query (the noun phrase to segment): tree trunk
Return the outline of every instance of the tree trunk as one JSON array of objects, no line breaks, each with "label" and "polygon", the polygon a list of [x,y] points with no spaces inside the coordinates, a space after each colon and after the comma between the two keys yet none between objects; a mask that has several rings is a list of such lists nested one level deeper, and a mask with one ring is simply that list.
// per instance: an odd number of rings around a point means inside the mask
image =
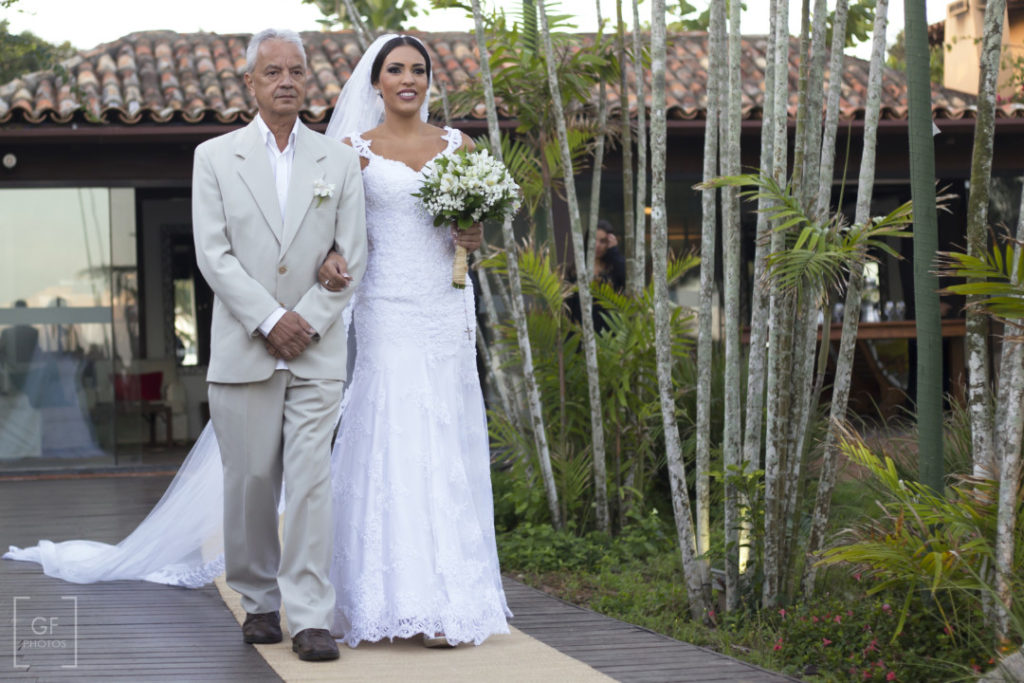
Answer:
[{"label": "tree trunk", "polygon": [[[599,214],[602,174],[607,122],[607,109],[606,86],[603,80],[599,83],[598,131],[595,147],[587,238],[585,261],[591,269],[593,267]],[[599,405],[595,408],[592,401],[592,411],[597,409],[597,420],[602,426],[602,451],[600,465],[598,464],[596,446],[594,453],[594,474],[595,500],[598,528],[606,532],[611,532],[611,526],[608,496],[603,434],[603,416]],[[598,38],[600,39],[603,26],[599,0],[595,1],[599,29]],[[596,339],[595,337],[594,381],[599,386],[599,378],[596,373],[597,369],[596,354]],[[588,282],[593,278],[592,270],[587,277]],[[598,387],[597,396],[601,395]],[[592,412],[592,427],[594,417]]]},{"label": "tree trunk", "polygon": [[[825,43],[828,11],[825,0],[815,0],[810,49],[810,70],[808,78],[808,92],[807,99],[808,121],[803,175],[806,179],[804,195],[804,204],[809,206],[814,199],[818,189],[813,181],[820,176],[822,133],[822,120],[824,69],[828,51]],[[834,29],[834,33],[845,34],[845,26],[842,33]],[[840,53],[844,43],[840,41]]]},{"label": "tree trunk", "polygon": [[917,406],[920,479],[938,493],[943,490],[942,421],[942,340],[937,277],[934,273],[934,260],[938,249],[934,153],[931,113],[929,55],[924,4],[916,0],[905,0],[906,63],[908,88],[909,149],[911,165],[911,187],[914,212],[914,273],[915,311],[918,355],[917,360]]},{"label": "tree trunk", "polygon": [[607,481],[604,430],[597,359],[596,336],[592,314],[593,306],[590,285],[592,268],[585,253],[578,201],[576,195],[572,161],[555,62],[555,54],[550,35],[545,3],[541,2],[538,6],[540,18],[540,26],[545,48],[545,57],[549,89],[551,94],[564,174],[564,187],[569,210],[571,230],[577,275],[577,287],[579,295],[585,359],[589,393],[592,435],[592,457],[594,473],[597,528],[603,531],[610,531],[610,521],[607,494]]},{"label": "tree trunk", "polygon": [[710,588],[708,577],[697,557],[694,530],[676,417],[672,371],[670,304],[667,283],[667,221],[665,185],[666,142],[667,134],[665,80],[666,58],[665,0],[653,0],[651,26],[652,113],[651,128],[652,206],[652,248],[657,374],[672,501],[691,614],[695,621],[703,621],[710,604]]},{"label": "tree trunk", "polygon": [[[517,393],[503,367],[504,360],[496,346],[492,354],[491,348],[487,346],[485,338],[484,342],[485,360],[490,381],[498,394],[500,403],[505,414],[509,416],[514,426],[518,429],[522,429],[522,417],[524,413]],[[487,326],[490,330],[492,335],[498,335],[498,319],[488,276],[486,270],[478,270],[481,295]]]},{"label": "tree trunk", "polygon": [[[785,590],[788,596],[795,557],[795,535],[799,525],[798,520],[800,516],[798,507],[802,485],[805,454],[805,441],[810,415],[813,409],[811,402],[818,327],[818,291],[804,291],[796,305],[796,315],[794,319],[792,390],[792,413],[790,419],[788,457],[785,470],[785,496],[782,503],[783,538],[780,546],[782,550],[779,582],[780,590]],[[815,168],[815,173],[808,174],[808,178],[817,177]]]},{"label": "tree trunk", "polygon": [[[599,82],[599,93],[597,135],[595,142],[594,160],[589,207],[586,253],[588,265],[593,263],[595,251],[597,223],[599,219],[601,187],[607,123],[607,98],[606,85],[603,79]],[[600,1],[596,0],[595,5],[598,30],[599,41],[603,32],[603,23],[600,5]],[[621,0],[616,1],[621,4]]]},{"label": "tree trunk", "polygon": [[361,51],[364,53],[373,39],[372,36],[363,23],[361,18],[355,7],[352,0],[342,0],[352,25],[356,39],[360,46]]},{"label": "tree trunk", "polygon": [[[1009,635],[1013,583],[1018,572],[1013,566],[1016,538],[1016,523],[1021,472],[1021,452],[1024,417],[1020,407],[1024,402],[1024,342],[1021,338],[1023,320],[1017,319],[1018,328],[1011,330],[1008,324],[1004,339],[1000,377],[1000,401],[997,457],[1001,465],[996,537],[996,591],[1000,601],[998,616],[999,635],[1005,637]],[[1014,255],[1013,282],[1020,283],[1024,278],[1024,274],[1016,268],[1024,241],[1024,186],[1022,189]]]},{"label": "tree trunk", "polygon": [[[639,296],[643,288],[643,276],[638,271],[635,246],[636,236],[636,228],[634,212],[635,190],[634,178],[633,145],[628,86],[629,75],[626,65],[625,27],[622,10],[622,0],[616,0],[616,15],[617,23],[616,40],[617,54],[620,67],[619,80],[622,163],[623,217],[622,233],[623,237],[623,253],[626,264],[626,292],[633,297]],[[600,14],[597,21],[600,27]]]},{"label": "tree trunk", "polygon": [[[768,332],[768,284],[764,281],[768,250],[771,237],[766,212],[769,203],[763,198],[759,198],[757,207],[756,240],[752,293],[746,408],[743,453],[744,473],[759,469],[764,419],[765,363]],[[760,146],[760,170],[767,175],[773,175],[773,150],[774,122],[777,115],[775,100],[775,35],[776,8],[773,2],[770,12],[765,71],[765,89]],[[746,518],[741,529],[740,540],[739,570],[744,573],[749,559],[752,527]],[[755,501],[744,501],[748,508]]]},{"label": "tree trunk", "polygon": [[[710,545],[710,474],[713,336],[712,323],[715,294],[715,256],[717,236],[717,190],[705,187],[702,191],[702,225],[699,308],[698,313],[697,384],[696,461],[695,484],[696,488],[697,552],[701,556],[708,552]],[[724,83],[725,31],[725,0],[712,0],[710,11],[707,92],[703,169],[703,178],[706,183],[715,176],[718,165],[718,143],[722,89],[719,84]]]},{"label": "tree trunk", "polygon": [[[780,504],[782,493],[781,471],[788,443],[786,426],[789,415],[789,388],[784,379],[791,364],[791,329],[786,329],[792,318],[786,314],[793,304],[772,287],[769,296],[770,315],[767,390],[767,420],[765,442],[765,474],[763,552],[764,582],[762,588],[762,607],[770,607],[776,603],[778,590],[781,513]],[[775,35],[775,94],[776,118],[774,122],[773,159],[773,177],[781,186],[785,186],[787,173],[788,76],[789,72],[788,0],[775,0],[777,7]],[[785,235],[778,231],[772,231],[771,251],[775,252],[785,248]]]},{"label": "tree trunk", "polygon": [[[997,80],[1005,10],[1005,0],[995,0],[987,3],[985,10],[978,97],[968,205],[967,238],[967,254],[978,257],[987,252],[988,212],[994,137],[994,122]],[[971,422],[975,477],[998,478],[1000,467],[994,456],[994,422],[988,341],[989,333],[989,320],[985,312],[968,307],[967,312],[966,344],[968,357],[968,405]],[[978,301],[979,296],[967,296],[968,304]]]},{"label": "tree trunk", "polygon": [[[845,300],[843,326],[836,366],[829,419],[809,537],[801,590],[808,600],[814,592],[816,573],[814,557],[823,547],[830,511],[832,493],[834,489],[839,451],[840,429],[846,418],[862,295],[864,259],[860,259],[851,267]],[[870,219],[870,205],[873,191],[882,76],[884,61],[888,0],[876,0],[874,30],[865,113],[864,136],[854,223],[863,224]],[[841,0],[845,10],[846,2]]]},{"label": "tree trunk", "polygon": [[[829,67],[829,87],[823,136],[821,147],[818,193],[814,213],[817,220],[821,220],[828,215],[831,199],[834,173],[839,106],[843,78],[845,37],[848,14],[848,0],[837,0],[833,24],[833,36]],[[876,6],[876,18],[879,11]],[[871,110],[867,110],[865,116],[869,114]],[[889,0],[882,0],[886,5]]]},{"label": "tree trunk", "polygon": [[[722,190],[723,238],[725,350],[723,461],[725,468],[725,504],[724,515],[726,550],[725,556],[726,576],[726,609],[730,611],[738,608],[740,595],[738,554],[739,542],[739,504],[737,487],[731,479],[739,469],[742,458],[742,418],[740,397],[742,391],[740,333],[740,213],[738,187],[728,186]],[[728,80],[726,104],[721,126],[724,147],[722,157],[723,171],[733,177],[741,172],[740,128],[741,124],[741,95],[742,91],[740,15],[741,3],[734,0],[730,5],[728,49]]]},{"label": "tree trunk", "polygon": [[791,180],[794,194],[799,197],[803,197],[803,173],[807,140],[808,117],[807,87],[810,70],[809,50],[810,46],[810,0],[801,0],[801,20],[800,37],[798,50],[799,60],[797,95],[797,106],[794,145],[794,155]]},{"label": "tree trunk", "polygon": [[635,230],[634,249],[638,286],[638,291],[642,291],[645,285],[646,273],[647,217],[645,212],[647,199],[647,150],[646,113],[646,77],[644,73],[640,35],[639,0],[633,0],[632,4],[634,21],[632,34],[634,79],[637,96],[636,138],[637,146],[635,213],[634,226]]},{"label": "tree trunk", "polygon": [[[552,469],[541,403],[533,367],[532,352],[523,302],[522,287],[517,259],[518,250],[510,217],[503,222],[503,236],[508,254],[507,265],[511,291],[510,295],[511,311],[515,325],[522,359],[522,371],[529,402],[531,426],[553,526],[558,529],[564,527],[559,507],[557,490]],[[501,143],[487,46],[479,0],[472,0],[472,5],[479,52],[491,146],[497,158],[501,159]]]},{"label": "tree trunk", "polygon": [[[796,307],[793,344],[794,362],[792,366],[790,384],[792,395],[788,456],[781,515],[785,529],[781,544],[782,552],[779,581],[780,588],[789,585],[790,568],[794,559],[794,535],[803,470],[805,437],[813,410],[813,375],[818,325],[818,305],[821,291],[804,290]],[[808,2],[804,1],[802,48],[807,43],[806,26],[810,22],[811,33],[809,45],[802,53],[801,63],[807,62],[806,78],[802,80],[800,98],[805,104],[797,118],[803,115],[802,134],[797,136],[797,158],[801,161],[794,161],[794,175],[800,180],[794,187],[804,207],[812,203],[820,176],[823,76],[826,50],[824,44],[827,13],[825,0],[815,0],[813,22],[807,14]]]}]

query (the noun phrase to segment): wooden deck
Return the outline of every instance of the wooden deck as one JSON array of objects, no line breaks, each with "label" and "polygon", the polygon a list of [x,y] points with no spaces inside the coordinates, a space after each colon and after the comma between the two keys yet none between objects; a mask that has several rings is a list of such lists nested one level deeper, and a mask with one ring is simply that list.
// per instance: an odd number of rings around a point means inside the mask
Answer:
[{"label": "wooden deck", "polygon": [[796,680],[746,663],[707,649],[686,643],[632,624],[614,619],[552,597],[538,590],[506,577],[504,583],[509,605],[515,615],[512,625],[531,636],[623,683],[664,683],[680,681],[695,682],[764,683]]},{"label": "wooden deck", "polygon": [[[116,582],[88,585],[68,584],[42,575],[36,564],[0,561],[0,680],[29,681],[93,680],[172,681],[280,681],[254,648],[241,642],[238,626],[214,587],[192,590],[136,582]],[[555,599],[507,577],[504,584],[516,628],[619,681],[698,681],[762,682],[794,680]],[[135,527],[159,497],[169,481],[169,476],[99,476],[69,479],[0,480],[0,546],[33,544],[39,539],[87,538],[116,543]]]}]

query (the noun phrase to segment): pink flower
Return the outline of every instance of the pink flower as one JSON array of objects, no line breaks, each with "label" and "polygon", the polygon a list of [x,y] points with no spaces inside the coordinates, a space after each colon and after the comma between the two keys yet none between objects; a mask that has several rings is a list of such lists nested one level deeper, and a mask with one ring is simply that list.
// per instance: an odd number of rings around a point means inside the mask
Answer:
[{"label": "pink flower", "polygon": [[837,614],[834,619],[835,623],[841,623],[841,616]]},{"label": "pink flower", "polygon": [[819,620],[817,616],[812,616],[812,623],[818,623]]},{"label": "pink flower", "polygon": [[944,626],[943,631],[946,635],[952,635],[952,631],[951,626],[948,625]]},{"label": "pink flower", "polygon": [[882,609],[885,613],[891,611],[891,607],[888,603],[884,603],[886,604],[883,604]]},{"label": "pink flower", "polygon": [[786,610],[783,608],[782,608],[778,610],[778,614],[782,617],[784,618],[786,615]]},{"label": "pink flower", "polygon": [[773,648],[774,651],[780,651],[782,648],[783,638],[782,640],[781,636],[775,644]]},{"label": "pink flower", "polygon": [[823,637],[822,639],[823,643],[823,646],[827,646],[834,642],[827,638]]},{"label": "pink flower", "polygon": [[859,582],[861,579],[861,574],[862,573],[858,572],[853,575],[854,579]]},{"label": "pink flower", "polygon": [[889,671],[886,676],[886,680],[889,681],[893,681],[896,679],[896,675],[894,671]]}]

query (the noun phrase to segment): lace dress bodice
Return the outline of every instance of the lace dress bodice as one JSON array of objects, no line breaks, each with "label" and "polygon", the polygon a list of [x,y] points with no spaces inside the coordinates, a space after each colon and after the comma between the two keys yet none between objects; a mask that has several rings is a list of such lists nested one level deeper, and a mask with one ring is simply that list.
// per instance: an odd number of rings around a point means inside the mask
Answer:
[{"label": "lace dress bodice", "polygon": [[[418,172],[400,161],[379,156],[372,151],[370,143],[357,135],[350,136],[354,149],[369,162],[363,170],[368,244],[367,268],[356,295],[355,312],[358,349],[372,351],[380,344],[391,345],[404,342],[430,349],[431,354],[455,353],[461,341],[474,341],[475,325],[471,287],[461,290],[451,286],[451,270],[454,257],[454,242],[447,226],[436,227],[419,198],[412,195],[420,189],[424,174],[438,157],[454,154],[463,143],[460,131],[446,127],[443,136],[447,146]],[[410,316],[416,319],[416,324],[410,324]]]}]

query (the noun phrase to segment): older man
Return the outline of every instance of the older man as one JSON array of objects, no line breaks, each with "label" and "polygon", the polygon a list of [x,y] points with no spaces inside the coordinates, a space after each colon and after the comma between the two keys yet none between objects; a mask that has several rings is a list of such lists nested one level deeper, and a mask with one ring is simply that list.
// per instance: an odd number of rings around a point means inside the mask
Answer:
[{"label": "older man", "polygon": [[[318,268],[331,249],[345,256],[354,283],[361,277],[367,259],[363,193],[358,157],[349,147],[308,130],[297,118],[304,101],[307,64],[301,39],[292,31],[266,30],[254,36],[248,47],[245,83],[259,110],[249,126],[202,143],[195,152],[193,184],[193,221],[198,264],[215,294],[208,379],[211,416],[222,454],[225,492],[224,526],[227,584],[240,593],[247,616],[242,628],[245,643],[281,642],[279,607],[285,606],[294,649],[302,660],[336,660],[339,652],[329,632],[336,598],[329,577],[332,543],[329,451],[346,369],[346,334],[339,320],[354,286],[332,293],[316,278]],[[282,543],[278,542],[277,513],[283,476],[287,483]]]}]

